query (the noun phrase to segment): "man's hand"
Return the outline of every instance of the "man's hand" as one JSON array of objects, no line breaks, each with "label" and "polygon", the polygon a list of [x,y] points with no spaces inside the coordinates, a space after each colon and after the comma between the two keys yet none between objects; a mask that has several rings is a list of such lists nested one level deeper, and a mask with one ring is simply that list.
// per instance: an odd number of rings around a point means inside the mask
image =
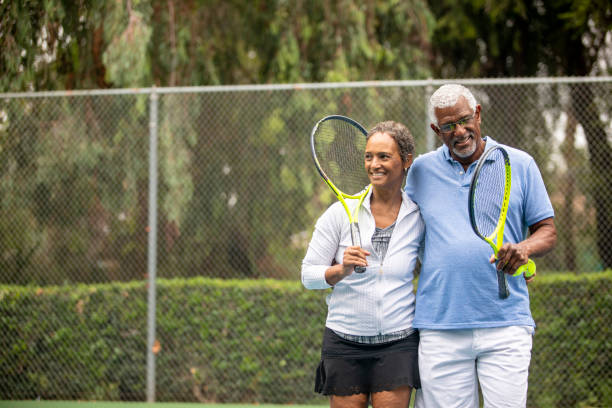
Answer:
[{"label": "man's hand", "polygon": [[[527,263],[529,256],[525,248],[522,248],[520,244],[515,244],[507,243],[502,246],[498,252],[497,259],[492,255],[490,259],[490,263],[494,263],[497,261],[497,270],[501,270],[507,274],[514,275],[519,267]],[[523,273],[526,283],[531,283],[537,274],[535,273],[528,278]]]},{"label": "man's hand", "polygon": [[[514,274],[519,267],[527,263],[528,259],[533,256],[540,256],[552,250],[556,243],[556,230],[553,218],[547,218],[534,224],[529,227],[530,236],[525,240],[517,244],[511,243],[506,243],[499,250],[497,254],[497,260],[494,255],[490,259],[491,264],[497,261],[497,269],[503,271],[508,274]],[[525,277],[527,283],[532,282],[536,274],[527,278]]]},{"label": "man's hand", "polygon": [[530,277],[526,277],[524,273],[523,276],[526,282],[526,284],[529,284],[534,281],[535,278],[537,274],[537,272],[534,272]]},{"label": "man's hand", "polygon": [[497,254],[497,270],[501,270],[505,273],[510,275],[514,274],[519,267],[527,263],[530,255],[525,248],[520,245],[522,244],[505,243],[499,250]]}]

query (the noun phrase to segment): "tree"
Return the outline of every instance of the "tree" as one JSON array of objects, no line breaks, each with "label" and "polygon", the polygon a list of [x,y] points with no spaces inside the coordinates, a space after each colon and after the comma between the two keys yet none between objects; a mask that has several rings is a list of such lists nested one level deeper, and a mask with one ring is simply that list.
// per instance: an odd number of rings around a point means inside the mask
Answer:
[{"label": "tree", "polygon": [[[61,0],[0,3],[0,89],[6,91],[376,80],[427,77],[432,19],[424,0],[387,2],[336,0],[336,1],[122,0],[117,2],[70,1]],[[314,177],[306,146],[291,140],[303,131],[304,121],[313,122],[331,108],[340,113],[366,112],[374,118],[387,108],[384,103],[410,109],[410,102],[375,97],[358,107],[352,92],[327,92],[325,106],[318,106],[319,99],[302,93],[288,97],[279,93],[271,105],[265,95],[253,96],[251,104],[240,106],[230,95],[216,95],[213,102],[207,95],[160,96],[160,226],[159,241],[161,275],[286,276],[294,271],[302,249],[286,248],[291,237],[311,227],[313,214],[320,211],[324,202],[304,203],[321,182]],[[128,140],[142,140],[139,125],[146,131],[148,118],[146,99],[125,97],[109,104],[101,98],[91,99],[82,110],[68,103],[58,112],[52,101],[42,105],[32,102],[37,114],[20,111],[19,105],[9,107],[7,129],[0,129],[0,152],[6,160],[0,177],[13,181],[17,174],[8,166],[19,158],[24,146],[32,169],[28,182],[35,189],[22,196],[24,209],[36,208],[38,200],[46,203],[36,214],[25,211],[20,225],[31,224],[37,236],[47,236],[42,247],[26,237],[3,244],[0,251],[16,255],[11,260],[18,266],[34,257],[44,272],[48,261],[97,280],[115,279],[120,268],[124,278],[132,279],[140,276],[133,265],[145,263],[147,196],[145,144],[129,145]],[[50,128],[76,156],[69,159],[48,149]],[[216,153],[210,147],[221,142],[236,148]],[[229,165],[238,153],[250,165]],[[224,118],[224,129],[212,129],[213,120]],[[22,123],[30,123],[37,131],[24,135]],[[248,126],[236,119],[249,116]],[[121,180],[123,191],[112,180]],[[42,155],[46,165],[38,166]]]},{"label": "tree", "polygon": [[[314,186],[321,183],[313,177],[306,143],[294,143],[295,137],[303,133],[305,117],[312,123],[328,109],[346,113],[352,110],[352,94],[345,92],[330,97],[328,106],[320,107],[315,98],[304,94],[286,95],[279,93],[248,96],[249,102],[241,106],[231,94],[216,94],[214,104],[208,96],[190,95],[188,107],[178,98],[165,98],[175,107],[164,121],[162,140],[175,159],[164,168],[165,180],[182,180],[163,191],[164,208],[179,208],[177,203],[184,200],[183,212],[171,214],[167,221],[178,226],[180,233],[176,246],[163,257],[162,266],[166,272],[180,270],[192,274],[212,274],[224,276],[292,276],[303,250],[292,249],[287,243],[297,232],[312,227],[312,203],[307,203]],[[426,55],[420,48],[427,47],[429,16],[420,2],[382,4],[373,2],[362,4],[349,1],[273,2],[256,1],[252,2],[218,2],[215,7],[201,7],[188,3],[155,3],[153,10],[153,42],[159,51],[152,54],[155,80],[159,85],[269,83],[339,81],[423,76],[428,73]],[[201,124],[224,122],[223,129],[211,129]],[[214,151],[211,146],[236,146],[230,151]],[[240,165],[233,165],[237,156],[243,158]]]}]

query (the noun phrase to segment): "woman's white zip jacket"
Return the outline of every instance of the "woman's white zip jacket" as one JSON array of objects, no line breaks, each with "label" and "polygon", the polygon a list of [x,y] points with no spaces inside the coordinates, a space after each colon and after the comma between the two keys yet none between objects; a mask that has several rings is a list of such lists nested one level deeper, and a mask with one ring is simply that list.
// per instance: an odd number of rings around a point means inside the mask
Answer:
[{"label": "woman's white zip jacket", "polygon": [[[332,330],[354,335],[371,336],[390,333],[411,328],[414,316],[415,300],[413,282],[415,265],[424,234],[424,224],[417,205],[402,191],[402,203],[383,263],[372,247],[371,238],[375,230],[375,221],[370,210],[371,190],[363,203],[358,216],[362,246],[372,254],[367,257],[368,266],[364,274],[353,273],[337,283],[327,297],[328,311],[326,326]],[[326,289],[332,287],[325,281],[325,272],[334,262],[342,264],[344,250],[351,245],[351,241],[348,217],[340,202],[335,202],[318,220],[301,269],[302,284],[308,289]],[[352,212],[358,200],[346,200]]]}]

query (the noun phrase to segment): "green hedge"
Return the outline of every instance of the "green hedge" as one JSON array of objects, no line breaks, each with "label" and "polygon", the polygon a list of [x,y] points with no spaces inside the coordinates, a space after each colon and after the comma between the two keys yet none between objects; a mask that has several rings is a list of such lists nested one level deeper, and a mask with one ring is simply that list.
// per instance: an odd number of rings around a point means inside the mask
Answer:
[{"label": "green hedge", "polygon": [[[197,278],[159,281],[157,293],[157,335],[161,347],[156,360],[157,401],[198,401],[284,403],[307,403],[323,401],[313,393],[313,376],[320,352],[320,344],[326,310],[324,298],[326,291],[307,291],[297,282],[265,280],[220,280]],[[142,281],[88,286],[30,287],[0,285],[0,399],[145,400],[147,287]],[[610,343],[612,270],[603,273],[540,275],[530,287],[534,317],[537,323],[530,377],[529,407],[612,406]]]},{"label": "green hedge", "polygon": [[[326,292],[305,290],[298,282],[267,280],[223,280],[196,278],[158,281],[157,295],[157,336],[161,347],[156,359],[157,401],[310,402],[319,400],[313,390],[313,373],[318,361],[326,307],[324,299]],[[36,287],[0,286],[0,399],[18,399],[145,400],[146,383],[146,342],[147,290],[144,281],[86,286]]]},{"label": "green hedge", "polygon": [[530,368],[528,400],[529,406],[540,407],[612,407],[612,345],[611,336],[612,316],[612,269],[604,272],[577,275],[571,274],[539,275],[530,287],[532,313],[537,325]]}]

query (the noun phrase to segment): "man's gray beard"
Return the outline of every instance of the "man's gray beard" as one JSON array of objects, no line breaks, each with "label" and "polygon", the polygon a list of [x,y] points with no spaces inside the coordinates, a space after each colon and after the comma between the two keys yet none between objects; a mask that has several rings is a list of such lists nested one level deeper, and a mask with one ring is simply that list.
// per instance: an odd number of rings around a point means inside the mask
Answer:
[{"label": "man's gray beard", "polygon": [[470,149],[466,151],[459,152],[457,149],[453,148],[453,153],[458,157],[464,159],[470,157],[475,152],[477,148],[477,144],[474,136],[471,136],[471,141],[472,141]]}]

